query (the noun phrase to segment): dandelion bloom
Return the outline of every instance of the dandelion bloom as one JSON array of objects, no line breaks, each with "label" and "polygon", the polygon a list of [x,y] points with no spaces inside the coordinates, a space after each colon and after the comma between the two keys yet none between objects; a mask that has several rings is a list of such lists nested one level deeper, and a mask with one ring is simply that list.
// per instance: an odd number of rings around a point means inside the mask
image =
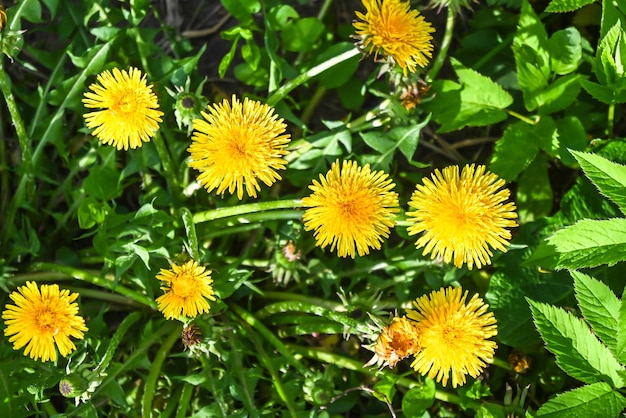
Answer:
[{"label": "dandelion bloom", "polygon": [[440,257],[448,264],[452,259],[455,266],[461,268],[465,262],[471,271],[475,263],[477,268],[490,263],[491,252],[490,247],[505,252],[512,234],[506,228],[516,226],[515,203],[502,203],[510,197],[509,189],[499,190],[506,182],[490,172],[485,173],[485,166],[476,167],[472,164],[464,167],[460,175],[458,166],[445,167],[442,172],[435,170],[432,180],[425,178],[422,185],[417,185],[408,205],[417,210],[407,213],[407,219],[414,224],[408,228],[409,235],[423,233],[416,243],[417,248],[425,247],[422,255],[431,254],[431,258]]},{"label": "dandelion bloom", "polygon": [[417,10],[410,10],[410,2],[398,0],[362,0],[366,10],[365,14],[357,11],[356,16],[361,20],[353,23],[357,34],[361,36],[362,47],[370,53],[375,53],[375,60],[380,53],[391,57],[403,70],[406,76],[407,70],[413,73],[417,70],[416,66],[425,67],[432,56],[433,45],[431,33],[435,31],[431,24],[424,19]]},{"label": "dandelion bloom", "polygon": [[467,373],[475,378],[480,374],[487,363],[492,363],[496,342],[487,340],[497,334],[496,320],[491,312],[487,312],[488,307],[478,295],[474,295],[469,302],[465,303],[468,292],[462,293],[462,289],[449,287],[421,297],[413,302],[416,310],[407,309],[408,318],[416,321],[416,328],[420,338],[421,347],[411,366],[418,372],[446,385],[451,374],[453,387],[465,384]]},{"label": "dandelion bloom", "polygon": [[188,148],[191,158],[190,166],[200,171],[197,179],[209,192],[217,188],[217,194],[222,194],[226,189],[232,194],[236,191],[238,198],[242,200],[244,188],[249,197],[255,197],[260,189],[259,180],[269,186],[281,178],[275,170],[285,169],[286,161],[282,158],[289,153],[285,148],[290,141],[290,134],[284,134],[286,127],[281,118],[274,114],[274,109],[268,105],[245,98],[242,104],[233,94],[231,104],[226,99],[220,104],[215,104],[208,107],[208,112],[201,112],[204,119],[194,119],[193,126],[195,131],[192,137],[192,143]]},{"label": "dandelion bloom", "polygon": [[213,289],[211,285],[213,281],[210,276],[211,272],[204,267],[198,265],[197,261],[191,260],[181,266],[172,263],[170,270],[161,269],[156,278],[162,282],[161,290],[166,293],[156,299],[159,309],[164,315],[168,319],[176,318],[182,315],[186,317],[196,317],[198,314],[210,311],[210,306],[207,300],[215,301]]},{"label": "dandelion bloom", "polygon": [[381,362],[391,368],[395,367],[397,362],[414,354],[420,350],[420,341],[415,322],[410,320],[405,317],[394,317],[391,323],[382,329],[375,343],[374,348],[376,356],[369,362]]},{"label": "dandelion bloom", "polygon": [[158,129],[158,124],[161,120],[162,112],[158,110],[158,100],[151,87],[147,85],[146,78],[138,69],[131,67],[128,72],[114,68],[112,73],[107,70],[97,76],[97,82],[89,86],[92,91],[84,93],[85,98],[82,100],[86,108],[101,109],[84,115],[87,127],[94,129],[93,133],[102,143],[114,145],[118,150],[141,147],[143,142],[148,142]]},{"label": "dandelion bloom", "polygon": [[2,314],[6,327],[4,332],[5,336],[11,336],[8,341],[13,343],[14,350],[18,350],[26,346],[24,354],[35,360],[48,361],[56,361],[57,355],[55,344],[64,358],[76,348],[70,337],[83,339],[84,333],[88,330],[82,317],[78,315],[78,305],[74,301],[78,298],[79,294],[59,289],[58,285],[42,285],[40,290],[36,283],[28,281],[25,286],[18,287],[17,291],[12,292],[9,296],[16,305],[7,305]]},{"label": "dandelion bloom", "polygon": [[371,172],[369,164],[359,167],[355,161],[344,161],[341,170],[339,161],[335,161],[326,176],[320,175],[320,183],[316,179],[308,188],[314,192],[302,200],[303,206],[308,207],[303,216],[305,230],[313,230],[317,246],[324,248],[330,244],[333,252],[336,246],[339,257],[355,257],[355,248],[359,255],[369,254],[369,246],[380,250],[383,237],[388,238],[390,229],[395,225],[395,213],[399,211],[398,194],[392,191],[395,185],[384,171]]}]

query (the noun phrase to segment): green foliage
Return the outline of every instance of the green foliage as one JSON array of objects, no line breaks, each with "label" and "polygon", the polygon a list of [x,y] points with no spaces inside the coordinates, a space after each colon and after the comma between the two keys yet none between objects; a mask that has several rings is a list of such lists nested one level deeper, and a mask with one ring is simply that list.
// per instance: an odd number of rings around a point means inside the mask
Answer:
[{"label": "green foliage", "polygon": [[[80,295],[77,304],[90,329],[69,356],[45,364],[30,359],[6,336],[0,346],[0,417],[53,416],[109,417],[259,416],[388,416],[393,412],[407,417],[618,416],[626,407],[626,291],[623,278],[626,273],[626,124],[626,2],[579,0],[490,0],[486,2],[436,1],[419,11],[436,29],[429,65],[406,75],[382,50],[372,56],[355,47],[354,11],[347,2],[288,0],[227,0],[193,3],[193,7],[142,0],[65,2],[54,0],[5,1],[7,21],[0,35],[0,220],[0,301],[3,307],[14,302],[8,295],[27,281],[54,283]],[[415,298],[446,286],[458,286],[483,296],[497,320],[497,355],[478,377],[455,389],[412,371],[410,357],[389,370],[363,366],[372,358],[375,340],[391,314],[402,314]],[[415,248],[416,236],[408,236],[407,204],[414,190],[435,168],[467,164],[483,165],[506,182],[519,217],[506,252],[492,250],[491,263],[478,271],[454,267]],[[268,103],[287,124],[291,140],[280,180],[270,188],[263,184],[257,199],[205,192],[196,180],[198,172],[189,167],[189,144],[199,112],[234,95]],[[303,226],[301,201],[334,161],[351,160],[389,174],[401,202],[396,225],[380,249],[351,260],[317,247],[314,234]],[[124,151],[99,143],[85,125],[83,95],[102,71],[133,66],[145,73],[164,113],[158,134],[139,148]],[[163,294],[157,273],[193,258],[210,270],[216,298],[209,312],[182,322],[164,319],[155,300]],[[60,384],[73,386],[68,398],[62,397]],[[181,342],[183,332],[190,332],[193,345]],[[525,368],[511,360],[520,356],[527,360]]]}]

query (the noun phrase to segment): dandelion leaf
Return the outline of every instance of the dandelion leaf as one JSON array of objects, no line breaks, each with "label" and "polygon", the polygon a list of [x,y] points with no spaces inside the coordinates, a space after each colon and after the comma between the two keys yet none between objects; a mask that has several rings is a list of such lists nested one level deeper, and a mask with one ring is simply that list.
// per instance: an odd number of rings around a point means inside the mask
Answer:
[{"label": "dandelion leaf", "polygon": [[547,402],[537,411],[537,417],[563,418],[572,417],[617,417],[622,409],[626,406],[626,399],[609,385],[603,382],[593,383],[558,395]]},{"label": "dandelion leaf", "polygon": [[624,368],[617,361],[608,348],[599,341],[582,320],[561,308],[528,299],[535,324],[543,339],[548,350],[555,354],[557,365],[568,374],[576,379],[586,383],[607,382],[614,387],[621,387],[625,384],[623,378]]},{"label": "dandelion leaf", "polygon": [[574,156],[584,171],[586,176],[591,180],[601,193],[615,203],[623,213],[626,213],[626,195],[624,191],[626,188],[626,166],[610,161],[598,155],[582,152],[570,151]]},{"label": "dandelion leaf", "polygon": [[560,230],[539,246],[533,254],[525,263],[552,269],[576,269],[594,267],[605,264],[610,266],[626,259],[626,219],[619,218],[604,220],[582,220],[573,225]]},{"label": "dandelion leaf", "polygon": [[616,355],[619,324],[620,307],[622,303],[606,284],[582,273],[573,270],[571,274],[574,279],[574,286],[579,306],[585,320],[589,323],[596,334],[612,352]]},{"label": "dandelion leaf", "polygon": [[557,13],[569,12],[577,10],[587,5],[595,2],[597,0],[552,0],[548,6],[545,10],[546,12]]}]

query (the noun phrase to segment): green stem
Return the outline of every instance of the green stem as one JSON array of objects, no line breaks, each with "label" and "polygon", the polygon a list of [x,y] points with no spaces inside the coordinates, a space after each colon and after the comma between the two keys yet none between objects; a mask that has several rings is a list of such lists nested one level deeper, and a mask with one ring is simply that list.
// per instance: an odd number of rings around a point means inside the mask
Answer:
[{"label": "green stem", "polygon": [[328,309],[335,310],[343,306],[339,303],[320,298],[317,298],[305,295],[281,291],[280,292],[270,291],[265,291],[263,294],[264,297],[272,299],[284,300],[289,301],[300,302],[312,305],[317,305],[324,308]]},{"label": "green stem", "polygon": [[300,363],[279,339],[268,329],[254,316],[242,308],[235,304],[228,304],[231,309],[242,319],[249,325],[262,335],[270,344],[274,346],[279,353],[285,358],[285,360],[295,368],[302,374],[306,374],[307,370],[305,366]]},{"label": "green stem", "polygon": [[356,132],[364,129],[368,127],[376,127],[380,126],[386,122],[378,120],[378,118],[383,112],[386,109],[391,105],[391,99],[385,99],[378,104],[375,108],[369,111],[357,118],[347,123],[346,124],[346,128],[352,132]]},{"label": "green stem", "polygon": [[210,390],[213,394],[213,401],[217,403],[220,412],[222,417],[227,418],[228,416],[228,407],[224,399],[224,391],[222,386],[218,387],[215,382],[216,380],[213,373],[214,368],[209,364],[208,357],[203,356],[199,359],[201,360],[203,370],[207,377],[207,382],[210,387]]},{"label": "green stem", "polygon": [[448,7],[445,33],[437,56],[431,67],[431,68],[426,77],[426,82],[429,84],[435,80],[447,57],[449,48],[453,37],[455,22],[455,14],[452,8]]},{"label": "green stem", "polygon": [[503,369],[509,371],[513,371],[513,369],[509,363],[509,362],[506,361],[496,357],[494,357],[492,363],[495,366]]},{"label": "green stem", "polygon": [[[272,383],[277,393],[287,407],[291,417],[295,418],[298,417],[297,410],[290,397],[285,390],[282,381],[281,376],[274,365],[272,361],[269,357],[257,335],[250,329],[247,333],[255,347],[259,358],[269,372],[270,374]],[[258,417],[258,414],[254,416]]]},{"label": "green stem", "polygon": [[179,214],[183,222],[187,237],[187,249],[192,259],[197,260],[200,258],[199,251],[198,241],[194,222],[193,221],[193,215],[189,209],[185,207],[179,208]]},{"label": "green stem", "polygon": [[314,77],[331,68],[360,54],[360,52],[356,47],[340,54],[318,65],[313,67],[280,87],[267,99],[267,105],[274,106],[287,96],[287,94],[299,86],[307,82]]},{"label": "green stem", "polygon": [[154,395],[156,391],[156,386],[163,364],[174,344],[181,337],[182,328],[182,324],[179,323],[177,327],[175,327],[163,343],[158,351],[150,368],[150,371],[145,382],[142,400],[142,418],[152,418],[152,407]]},{"label": "green stem", "polygon": [[241,205],[230,207],[226,207],[218,208],[203,212],[197,213],[193,216],[193,222],[196,224],[200,223],[228,217],[252,213],[280,209],[291,209],[303,207],[300,199],[294,199],[292,200],[284,200],[265,202],[261,202]]},{"label": "green stem", "polygon": [[538,121],[539,120],[533,120],[516,112],[509,109],[504,109],[505,112],[512,116],[513,116],[530,125],[536,125]]},{"label": "green stem", "polygon": [[513,32],[503,40],[498,45],[491,49],[480,58],[472,67],[476,71],[488,62],[496,55],[504,49],[510,46],[515,36],[515,32]]},{"label": "green stem", "polygon": [[181,394],[179,404],[178,402],[178,407],[175,418],[183,418],[187,417],[187,412],[189,403],[190,403],[194,388],[194,386],[188,383],[184,383]]},{"label": "green stem", "polygon": [[104,356],[96,367],[93,372],[94,378],[97,379],[104,375],[110,363],[117,348],[129,329],[135,322],[139,320],[141,315],[140,312],[134,312],[130,314],[121,322],[110,341]]},{"label": "green stem", "polygon": [[154,136],[152,142],[154,143],[161,161],[161,163],[165,172],[165,176],[170,186],[170,191],[177,199],[180,195],[180,184],[171,157],[164,140],[159,131],[157,131]]},{"label": "green stem", "polygon": [[278,313],[295,312],[302,312],[318,316],[321,316],[339,323],[342,324],[352,332],[364,334],[370,333],[371,331],[368,326],[352,319],[344,312],[338,312],[327,309],[317,305],[293,301],[287,301],[283,302],[278,302],[267,306],[256,312],[256,316],[262,319]]},{"label": "green stem", "polygon": [[608,138],[612,138],[613,136],[614,127],[615,107],[615,103],[611,103],[608,108],[607,120],[608,126]]},{"label": "green stem", "polygon": [[80,280],[108,289],[113,292],[120,294],[155,310],[157,309],[157,305],[155,301],[138,292],[127,288],[118,284],[113,280],[105,279],[98,275],[87,272],[73,267],[44,262],[39,262],[32,265],[32,269],[36,271],[46,270],[65,274],[67,276]]},{"label": "green stem", "polygon": [[[337,366],[344,369],[356,371],[370,376],[377,377],[384,376],[391,379],[401,386],[410,388],[422,386],[422,384],[412,379],[404,377],[398,377],[397,374],[384,370],[373,369],[364,367],[361,362],[330,353],[316,350],[312,348],[293,345],[290,344],[286,347],[293,352],[309,358]],[[442,401],[459,405],[463,402],[464,406],[471,409],[476,410],[482,405],[482,403],[465,398],[462,402],[460,397],[437,389],[435,393],[435,398]]]}]

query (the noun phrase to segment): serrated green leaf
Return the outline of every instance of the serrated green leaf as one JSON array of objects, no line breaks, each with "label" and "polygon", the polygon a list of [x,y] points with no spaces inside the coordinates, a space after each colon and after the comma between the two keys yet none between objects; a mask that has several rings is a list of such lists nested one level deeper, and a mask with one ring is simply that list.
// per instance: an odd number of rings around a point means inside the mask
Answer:
[{"label": "serrated green leaf", "polygon": [[433,113],[433,119],[442,125],[437,132],[447,132],[469,126],[483,126],[499,122],[506,119],[507,115],[502,109],[511,105],[513,101],[512,97],[499,85],[487,77],[471,69],[466,68],[457,60],[451,59],[452,64],[459,78],[460,85],[451,81],[446,81],[437,84],[435,88],[438,100],[430,102],[424,106],[425,111]]},{"label": "serrated green leaf", "polygon": [[620,261],[626,260],[626,219],[618,218],[606,220],[582,220],[573,225],[558,231],[544,243],[543,242],[525,263],[552,269],[560,269],[567,268],[572,270],[608,264],[610,266]]},{"label": "serrated green leaf", "polygon": [[[515,180],[519,174],[533,161],[538,151],[538,145],[533,141],[527,139],[532,136],[533,131],[533,127],[523,122],[517,122],[507,128],[501,138],[496,142],[494,152],[489,166],[489,170],[509,182]],[[515,164],[510,163],[515,160]]]},{"label": "serrated green leaf", "polygon": [[620,372],[624,372],[624,368],[616,360],[608,349],[591,332],[583,321],[561,308],[527,299],[530,306],[535,324],[543,339],[548,350],[555,354],[557,364],[569,375],[585,383],[607,382],[614,387],[622,387],[624,382]]},{"label": "serrated green leaf", "polygon": [[594,417],[603,418],[617,417],[626,405],[626,399],[609,385],[603,382],[593,383],[558,395],[544,404],[537,412],[537,417],[562,418]]},{"label": "serrated green leaf", "polygon": [[240,37],[238,36],[232,41],[231,47],[229,51],[222,59],[219,64],[218,69],[218,73],[220,78],[224,78],[225,74],[233,60],[235,55]]},{"label": "serrated green leaf", "polygon": [[573,271],[570,273],[574,279],[574,286],[579,306],[584,318],[591,326],[593,330],[609,349],[615,354],[617,346],[617,338],[619,323],[620,300],[615,295],[607,285],[591,277],[579,272]]},{"label": "serrated green leaf", "polygon": [[528,139],[531,139],[543,150],[551,156],[555,156],[558,154],[559,146],[559,138],[557,126],[553,118],[548,116],[549,117],[542,117],[538,123],[534,125],[531,137]]},{"label": "serrated green leaf", "polygon": [[626,188],[626,166],[610,161],[596,154],[572,151],[572,153],[584,171],[586,176],[591,180],[601,193],[615,203],[623,213],[626,213],[626,195],[624,191]]},{"label": "serrated green leaf", "polygon": [[625,286],[622,296],[619,315],[619,321],[617,339],[616,355],[618,360],[623,364],[626,364],[626,288]]},{"label": "serrated green leaf", "polygon": [[548,48],[550,56],[550,63],[551,71],[556,74],[561,75],[569,74],[577,69],[582,58],[582,39],[579,31],[573,27],[555,32],[550,38],[548,44]]},{"label": "serrated green leaf", "polygon": [[561,161],[564,164],[571,167],[577,163],[570,151],[575,150],[580,151],[586,149],[587,145],[587,137],[585,129],[579,118],[575,116],[567,116],[563,118],[556,120],[557,128],[559,139],[559,150],[558,154]]},{"label": "serrated green leaf", "polygon": [[595,83],[588,80],[581,79],[580,82],[585,91],[591,95],[595,99],[605,104],[611,104],[626,103],[626,89],[623,89],[604,86],[600,84]]},{"label": "serrated green leaf", "polygon": [[545,12],[557,13],[574,11],[583,7],[587,5],[595,2],[597,0],[552,0],[546,9]]}]

